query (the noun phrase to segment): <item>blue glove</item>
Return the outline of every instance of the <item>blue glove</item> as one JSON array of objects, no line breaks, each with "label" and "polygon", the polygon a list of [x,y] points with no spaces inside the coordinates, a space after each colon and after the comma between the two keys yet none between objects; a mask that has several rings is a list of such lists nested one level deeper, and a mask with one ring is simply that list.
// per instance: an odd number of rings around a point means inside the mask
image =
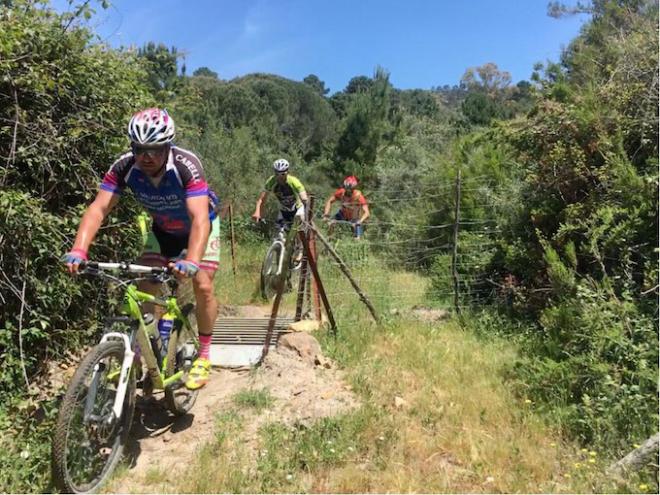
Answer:
[{"label": "blue glove", "polygon": [[174,269],[181,272],[188,277],[193,277],[196,275],[200,268],[198,264],[189,260],[178,260],[175,264]]},{"label": "blue glove", "polygon": [[85,261],[88,259],[87,254],[84,250],[80,249],[73,249],[64,255],[61,259],[66,264],[78,265]]}]

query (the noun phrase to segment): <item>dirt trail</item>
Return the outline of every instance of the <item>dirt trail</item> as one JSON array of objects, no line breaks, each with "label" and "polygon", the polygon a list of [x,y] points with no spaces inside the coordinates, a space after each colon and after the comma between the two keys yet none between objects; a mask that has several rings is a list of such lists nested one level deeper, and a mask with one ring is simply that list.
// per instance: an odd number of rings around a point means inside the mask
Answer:
[{"label": "dirt trail", "polygon": [[[256,370],[237,370],[213,369],[210,383],[200,392],[196,403],[188,415],[177,418],[170,414],[165,407],[161,392],[150,400],[139,400],[129,446],[130,467],[127,473],[121,480],[117,480],[108,488],[114,492],[129,493],[154,491],[145,481],[147,473],[155,468],[172,473],[186,466],[180,459],[192,460],[200,447],[214,438],[214,424],[216,416],[225,411],[236,407],[231,398],[241,390],[248,389],[260,390],[266,388],[275,400],[273,406],[257,414],[245,410],[242,434],[242,442],[247,448],[248,453],[255,456],[258,448],[258,430],[261,425],[271,422],[296,423],[311,423],[320,418],[339,414],[357,406],[357,400],[343,379],[343,373],[329,360],[319,355],[316,361],[303,351],[303,357],[294,349],[280,345],[275,351],[271,351],[262,366]],[[223,308],[222,314],[226,315],[262,318],[269,311],[269,307],[247,306],[245,307]]]}]

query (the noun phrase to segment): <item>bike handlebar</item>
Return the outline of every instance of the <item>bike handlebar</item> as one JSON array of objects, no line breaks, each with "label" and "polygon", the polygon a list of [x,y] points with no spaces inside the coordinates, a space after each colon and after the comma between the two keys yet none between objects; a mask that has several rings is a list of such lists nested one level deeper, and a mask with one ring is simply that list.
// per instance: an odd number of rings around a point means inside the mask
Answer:
[{"label": "bike handlebar", "polygon": [[361,223],[356,220],[352,221],[346,220],[341,220],[330,218],[329,218],[325,220],[329,223],[341,224],[354,225]]},{"label": "bike handlebar", "polygon": [[168,267],[155,267],[143,265],[133,264],[126,262],[99,262],[83,261],[80,265],[80,269],[83,273],[88,270],[95,271],[110,271],[126,273],[161,275],[172,275],[172,270]]}]

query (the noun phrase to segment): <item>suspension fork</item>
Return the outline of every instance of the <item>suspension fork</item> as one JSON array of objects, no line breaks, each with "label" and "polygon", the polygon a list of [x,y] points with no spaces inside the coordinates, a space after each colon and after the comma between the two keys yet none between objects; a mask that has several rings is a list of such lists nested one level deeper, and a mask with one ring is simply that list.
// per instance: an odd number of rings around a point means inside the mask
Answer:
[{"label": "suspension fork", "polygon": [[280,251],[278,263],[277,276],[281,275],[285,254],[285,244],[283,243],[279,240],[278,240],[272,245],[275,246],[275,244],[279,244],[280,248]]},{"label": "suspension fork", "polygon": [[[128,379],[135,354],[131,348],[130,340],[127,334],[117,332],[111,332],[104,335],[99,343],[102,344],[111,340],[123,340],[124,346],[124,352],[118,384],[112,410],[113,412],[113,417],[107,419],[108,424],[118,419],[121,415],[128,384]],[[93,410],[94,403],[102,370],[98,362],[95,367],[91,382],[90,388],[86,396],[84,412],[84,420],[97,419],[92,417],[91,411]]]}]

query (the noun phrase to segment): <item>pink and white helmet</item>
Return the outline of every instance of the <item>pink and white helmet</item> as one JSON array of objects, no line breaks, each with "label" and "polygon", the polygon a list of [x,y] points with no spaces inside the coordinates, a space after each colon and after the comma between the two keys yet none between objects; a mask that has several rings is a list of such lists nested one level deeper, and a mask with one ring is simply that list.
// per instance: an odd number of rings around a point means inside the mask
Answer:
[{"label": "pink and white helmet", "polygon": [[139,145],[159,145],[169,143],[174,139],[175,133],[175,128],[173,120],[168,114],[166,110],[157,108],[150,108],[136,113],[132,117],[128,125],[128,134],[132,143]]},{"label": "pink and white helmet", "polygon": [[357,187],[358,183],[358,179],[354,176],[348,176],[344,179],[343,183],[343,187],[346,189],[352,189]]}]

